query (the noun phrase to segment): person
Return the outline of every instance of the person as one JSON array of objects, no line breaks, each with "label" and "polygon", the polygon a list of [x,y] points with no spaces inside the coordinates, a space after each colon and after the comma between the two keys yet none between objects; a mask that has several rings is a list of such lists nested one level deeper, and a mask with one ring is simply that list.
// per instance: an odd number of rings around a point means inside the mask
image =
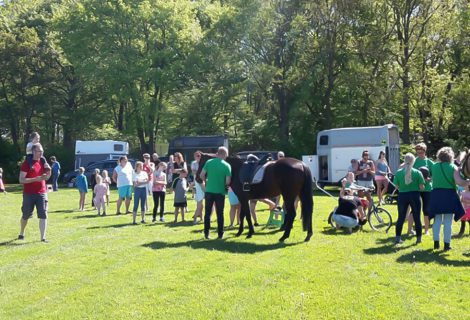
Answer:
[{"label": "person", "polygon": [[93,173],[90,178],[90,186],[92,190],[92,207],[95,207],[94,201],[96,194],[95,196],[94,189],[95,185],[96,187],[97,182],[96,177],[99,176],[100,176],[100,169],[96,168],[95,168]]},{"label": "person", "polygon": [[[33,160],[34,154],[33,156],[32,147],[35,144],[39,144],[40,142],[40,136],[38,132],[34,132],[30,134],[28,144],[27,142],[26,149],[26,159],[28,164],[32,169]],[[46,168],[46,170],[50,170],[50,167],[43,155],[40,160],[42,163]]]},{"label": "person", "polygon": [[167,165],[167,170],[166,174],[167,176],[168,190],[171,194],[171,187],[173,179],[174,160],[174,156],[170,154],[169,159]]},{"label": "person", "polygon": [[229,228],[232,228],[234,225],[235,217],[237,217],[237,224],[240,224],[240,212],[241,206],[239,201],[238,198],[230,186],[228,189],[228,196],[230,207],[230,215],[229,213],[230,221]]},{"label": "person", "polygon": [[[150,154],[144,152],[143,157],[144,160],[143,165],[143,170],[147,173],[149,180],[147,187],[147,198],[148,200],[148,196],[152,195],[152,191],[153,185],[152,181],[153,177],[153,172],[154,172],[156,167],[155,167],[154,163],[150,161]],[[148,211],[148,203],[147,201],[145,205],[146,211]]]},{"label": "person", "polygon": [[186,193],[189,189],[187,180],[186,178],[188,173],[186,169],[182,168],[179,172],[179,176],[174,179],[173,182],[172,188],[174,191],[174,209],[175,207],[174,216],[174,220],[175,224],[177,221],[179,211],[181,211],[182,221],[185,221],[184,213],[187,206],[187,200]]},{"label": "person", "polygon": [[354,173],[352,171],[348,171],[345,177],[341,181],[341,185],[340,196],[342,196],[346,195],[346,189],[351,189],[351,186],[355,185],[355,181],[356,182]]},{"label": "person", "polygon": [[39,221],[39,226],[41,241],[47,243],[46,237],[47,221],[47,196],[46,181],[51,177],[51,171],[46,169],[49,167],[45,165],[42,160],[43,156],[43,147],[38,143],[36,143],[31,146],[32,156],[33,154],[31,166],[27,160],[23,162],[20,168],[19,181],[23,186],[22,216],[20,223],[20,232],[17,240],[24,240],[25,231],[28,221],[32,216],[35,207]]},{"label": "person", "polygon": [[107,170],[103,170],[102,173],[103,182],[106,186],[107,187],[106,198],[106,205],[109,206],[109,202],[110,190],[111,180],[108,175],[108,171]]},{"label": "person", "polygon": [[143,169],[143,162],[137,161],[135,165],[135,170],[133,173],[132,179],[134,190],[134,195],[133,218],[133,224],[136,224],[137,211],[139,206],[139,201],[141,208],[141,223],[145,224],[145,207],[147,199],[147,187],[149,179],[147,173]]},{"label": "person", "polygon": [[357,184],[363,187],[370,188],[370,189],[374,188],[373,179],[373,178],[375,174],[375,166],[373,161],[369,159],[369,154],[368,150],[364,150],[362,154],[362,158],[358,163],[358,168],[356,172],[355,171],[357,182]]},{"label": "person", "polygon": [[194,160],[191,164],[191,170],[194,178],[192,183],[195,190],[196,209],[194,214],[193,219],[194,224],[198,224],[197,220],[199,217],[199,222],[203,222],[203,213],[204,187],[202,184],[197,182],[196,178],[197,172],[199,168],[199,163],[201,158],[202,152],[197,150],[194,154]]},{"label": "person", "polygon": [[431,176],[425,177],[425,189],[420,192],[420,196],[422,203],[422,209],[424,217],[424,230],[426,235],[429,235],[429,229],[430,225],[429,216],[429,205],[432,188],[432,178],[431,180],[432,172],[432,167],[434,163],[433,161],[426,157],[426,153],[427,147],[425,143],[420,143],[415,146],[416,158],[414,166],[415,169],[420,169],[424,167],[429,171],[430,175]]},{"label": "person", "polygon": [[461,192],[460,196],[462,204],[465,210],[465,214],[461,219],[461,227],[458,236],[460,237],[464,235],[466,222],[468,222],[468,223],[470,227],[470,186],[469,186]]},{"label": "person", "polygon": [[57,161],[55,156],[51,156],[50,159],[52,166],[51,165],[52,179],[52,185],[53,191],[58,191],[58,179],[60,175],[60,171],[61,167],[59,162]]},{"label": "person", "polygon": [[433,188],[431,192],[431,198],[429,204],[429,219],[434,218],[433,230],[434,250],[440,249],[440,233],[441,225],[444,224],[444,251],[452,250],[450,246],[452,231],[452,217],[457,221],[466,213],[456,191],[456,185],[460,185],[466,188],[470,183],[470,181],[462,179],[459,174],[458,167],[453,163],[454,157],[454,153],[450,147],[444,147],[438,150],[437,157],[438,162],[434,163],[431,170],[433,182]]},{"label": "person", "polygon": [[387,176],[391,171],[389,166],[385,157],[385,152],[380,150],[378,159],[376,163],[376,169],[375,180],[377,187],[377,194],[380,205],[384,204],[383,195],[387,192],[389,181]]},{"label": "person", "polygon": [[160,207],[160,221],[164,223],[164,207],[166,191],[167,180],[165,171],[166,171],[167,166],[165,162],[159,162],[157,169],[153,174],[153,183],[152,192],[154,203],[153,213],[153,217],[152,222],[155,222],[157,213],[158,207]]},{"label": "person", "polygon": [[106,216],[106,194],[108,189],[106,184],[104,182],[102,176],[98,175],[94,178],[96,179],[96,183],[93,192],[95,196],[94,197],[95,208],[96,208],[98,212],[98,216],[102,215],[101,214],[101,209],[103,212],[103,216]]},{"label": "person", "polygon": [[121,156],[119,159],[119,164],[114,168],[112,179],[117,185],[119,197],[117,201],[117,209],[116,216],[121,214],[120,210],[122,201],[125,201],[126,214],[131,212],[129,210],[130,203],[132,196],[132,181],[133,169],[126,156]]},{"label": "person", "polygon": [[77,189],[78,189],[80,197],[79,200],[79,211],[83,211],[85,210],[84,206],[85,206],[86,195],[88,191],[88,184],[87,177],[84,175],[85,169],[82,167],[79,168],[79,173],[76,178],[75,183]]},{"label": "person", "polygon": [[350,164],[347,169],[348,172],[352,172],[354,173],[358,171],[358,166],[359,164],[357,159],[351,159],[350,162]]},{"label": "person", "polygon": [[161,161],[159,158],[159,156],[156,152],[152,154],[152,162],[154,163],[154,167],[157,168],[158,168],[158,166]]},{"label": "person", "polygon": [[397,206],[398,208],[398,218],[396,226],[396,234],[395,243],[399,244],[403,243],[401,236],[404,222],[406,218],[408,207],[411,206],[416,228],[416,244],[421,243],[422,232],[422,228],[420,216],[421,204],[419,195],[419,191],[424,189],[425,182],[422,173],[418,170],[413,168],[415,158],[413,154],[407,153],[404,158],[404,165],[396,173],[394,179],[394,183],[399,190]]},{"label": "person", "polygon": [[173,175],[173,180],[177,178],[182,170],[184,169],[186,172],[187,174],[187,166],[183,156],[180,152],[176,152],[174,155],[174,159],[172,175]]},{"label": "person", "polygon": [[224,232],[224,207],[226,188],[231,184],[231,167],[225,160],[228,155],[228,150],[224,147],[219,147],[215,158],[208,160],[204,166],[200,173],[200,177],[205,183],[205,205],[204,228],[204,237],[209,240],[210,220],[212,207],[215,203],[217,217],[218,231],[218,238],[222,240]]},{"label": "person", "polygon": [[270,199],[264,198],[266,199],[260,199],[250,200],[249,204],[250,208],[250,213],[252,217],[254,222],[254,226],[259,226],[258,219],[257,221],[256,206],[258,201],[262,202],[268,205],[270,211],[276,208],[277,207],[276,203],[270,200]]},{"label": "person", "polygon": [[348,232],[352,232],[352,229],[365,221],[365,216],[363,208],[361,204],[361,199],[353,195],[353,191],[349,188],[345,188],[343,195],[339,197],[338,201],[338,205],[333,214],[332,217],[336,224],[337,228],[342,228],[340,227],[348,228]]},{"label": "person", "polygon": [[0,192],[4,193],[5,194],[7,193],[5,187],[5,185],[3,179],[3,170],[4,169],[0,168]]},{"label": "person", "polygon": [[280,159],[285,158],[285,155],[283,151],[278,151],[277,156],[278,161]]}]

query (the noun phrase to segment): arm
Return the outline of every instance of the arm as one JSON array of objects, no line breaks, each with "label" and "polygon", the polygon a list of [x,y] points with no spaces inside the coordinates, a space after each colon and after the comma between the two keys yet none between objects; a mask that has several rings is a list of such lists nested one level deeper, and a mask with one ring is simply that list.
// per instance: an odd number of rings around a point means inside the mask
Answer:
[{"label": "arm", "polygon": [[226,176],[225,182],[226,186],[226,187],[230,186],[231,182],[231,177],[230,176]]},{"label": "arm", "polygon": [[32,178],[26,178],[27,172],[21,171],[20,170],[19,180],[20,184],[27,184],[40,181],[43,180],[47,180],[50,176],[51,175],[44,174],[40,176]]},{"label": "arm", "polygon": [[374,161],[369,162],[371,163],[370,167],[369,172],[370,173],[373,175],[375,175],[376,171],[375,170],[375,166]]},{"label": "arm", "polygon": [[116,170],[113,170],[112,181],[117,184],[117,175]]},{"label": "arm", "polygon": [[205,182],[206,178],[206,171],[203,169],[202,169],[199,176],[202,181]]}]

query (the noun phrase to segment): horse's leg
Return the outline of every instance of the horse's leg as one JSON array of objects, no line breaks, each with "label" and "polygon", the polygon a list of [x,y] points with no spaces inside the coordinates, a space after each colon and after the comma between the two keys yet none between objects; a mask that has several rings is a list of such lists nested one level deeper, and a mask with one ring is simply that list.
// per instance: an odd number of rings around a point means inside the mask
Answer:
[{"label": "horse's leg", "polygon": [[296,214],[295,210],[294,201],[296,199],[287,199],[287,197],[284,197],[285,201],[285,210],[286,208],[285,217],[285,221],[284,226],[285,224],[285,230],[283,236],[278,241],[282,242],[288,238],[289,238],[290,234]]},{"label": "horse's leg", "polygon": [[[236,235],[236,237],[238,237],[243,233],[244,227],[244,222],[245,218],[247,215],[247,201],[239,199],[240,203],[240,219],[239,230]],[[249,215],[249,208],[248,210],[248,217]]]},{"label": "horse's leg", "polygon": [[247,238],[251,238],[254,233],[254,227],[251,218],[251,214],[249,202],[248,200],[247,205],[247,215],[246,213],[247,222],[249,230],[247,237]]}]

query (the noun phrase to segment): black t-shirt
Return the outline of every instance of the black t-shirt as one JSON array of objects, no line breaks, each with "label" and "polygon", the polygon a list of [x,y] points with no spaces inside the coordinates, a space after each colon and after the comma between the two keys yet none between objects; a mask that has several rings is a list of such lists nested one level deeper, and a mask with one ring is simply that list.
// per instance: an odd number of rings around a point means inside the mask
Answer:
[{"label": "black t-shirt", "polygon": [[356,219],[356,214],[355,216],[354,212],[361,204],[360,198],[356,197],[340,197],[338,201],[338,206],[336,210],[336,214],[345,216],[350,217]]}]

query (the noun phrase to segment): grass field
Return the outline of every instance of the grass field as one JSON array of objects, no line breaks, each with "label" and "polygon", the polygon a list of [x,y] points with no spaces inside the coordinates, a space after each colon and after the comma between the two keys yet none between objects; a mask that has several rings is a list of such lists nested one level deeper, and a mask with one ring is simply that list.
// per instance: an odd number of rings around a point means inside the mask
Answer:
[{"label": "grass field", "polygon": [[[272,229],[257,228],[253,239],[234,238],[235,230],[227,230],[225,240],[203,240],[202,225],[169,222],[132,226],[130,215],[98,217],[94,211],[78,212],[78,191],[62,189],[49,195],[49,214],[48,245],[39,241],[38,219],[34,218],[28,224],[25,241],[17,241],[22,193],[15,190],[0,198],[0,319],[434,319],[469,319],[470,237],[453,240],[453,249],[450,253],[432,252],[432,237],[424,236],[422,245],[414,246],[414,239],[406,238],[403,246],[393,247],[394,228],[389,234],[373,232],[368,225],[362,231],[351,235],[331,230],[326,220],[335,201],[319,194],[315,194],[314,235],[310,243],[303,243],[305,235],[297,218],[290,240],[283,244],[277,242],[281,234]],[[259,204],[260,223],[267,221],[268,213],[264,204]],[[166,202],[167,212],[172,210],[172,196]],[[393,214],[396,219],[396,206],[386,206]],[[113,200],[108,213],[115,213],[115,204]],[[196,205],[190,200],[190,218]],[[172,215],[166,214],[166,221],[172,221]],[[116,191],[112,191],[112,200],[116,198]]]}]

